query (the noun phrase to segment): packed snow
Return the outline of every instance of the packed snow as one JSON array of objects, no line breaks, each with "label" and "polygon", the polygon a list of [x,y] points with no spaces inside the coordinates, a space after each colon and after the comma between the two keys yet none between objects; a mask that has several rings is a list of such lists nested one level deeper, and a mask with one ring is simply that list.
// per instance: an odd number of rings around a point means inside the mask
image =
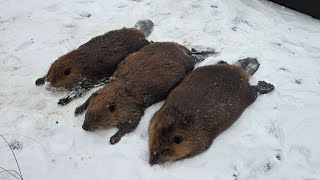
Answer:
[{"label": "packed snow", "polygon": [[[320,180],[320,86],[320,21],[308,16],[291,10],[265,0],[87,0],[0,0],[0,133],[5,136],[16,155],[25,180],[44,180],[69,179],[86,180],[90,179],[101,180],[107,179],[154,180],[172,179],[179,180],[271,180]],[[260,69],[251,77],[251,83],[255,84],[262,79],[275,85],[275,92],[258,97],[257,101],[248,108],[234,125],[218,137],[208,151],[193,158],[151,167],[148,163],[148,127],[151,117],[161,107],[163,101],[148,108],[137,129],[126,136],[116,145],[109,145],[109,138],[117,131],[115,129],[86,132],[81,128],[84,116],[75,117],[73,113],[76,107],[85,101],[93,91],[63,107],[57,105],[57,101],[67,93],[46,91],[44,87],[36,87],[34,83],[36,79],[44,75],[52,62],[60,56],[76,48],[90,39],[111,30],[133,26],[138,20],[147,18],[154,22],[154,29],[148,39],[154,41],[174,41],[189,47],[208,47],[217,50],[219,54],[210,57],[196,66],[210,65],[222,60],[232,63],[241,58],[256,57],[260,64]],[[5,142],[0,139],[0,167],[18,171],[14,158]],[[16,179],[7,173],[0,171],[0,179]]]}]

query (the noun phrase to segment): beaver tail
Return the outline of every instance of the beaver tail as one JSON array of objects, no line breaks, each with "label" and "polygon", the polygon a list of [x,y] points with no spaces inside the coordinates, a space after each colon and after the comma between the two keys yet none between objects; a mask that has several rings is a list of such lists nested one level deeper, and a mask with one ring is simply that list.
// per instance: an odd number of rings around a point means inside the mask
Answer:
[{"label": "beaver tail", "polygon": [[147,37],[152,33],[154,25],[152,21],[148,19],[143,19],[145,20],[139,20],[134,26],[135,29],[138,29],[144,32],[145,36],[146,37]]}]

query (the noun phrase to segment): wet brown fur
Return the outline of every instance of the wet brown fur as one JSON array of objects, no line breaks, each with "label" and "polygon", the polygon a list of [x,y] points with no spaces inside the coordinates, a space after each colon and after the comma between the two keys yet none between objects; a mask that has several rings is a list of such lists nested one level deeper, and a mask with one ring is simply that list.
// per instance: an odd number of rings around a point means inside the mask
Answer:
[{"label": "wet brown fur", "polygon": [[[193,156],[198,154],[208,149],[214,139],[222,132],[231,126],[240,116],[247,107],[255,101],[257,94],[255,87],[249,84],[249,78],[245,71],[238,67],[232,65],[222,64],[201,67],[195,70],[186,77],[169,95],[164,104],[158,112],[156,112],[151,121],[149,128],[149,142],[150,164],[160,164],[169,161],[173,161]],[[174,142],[177,137],[182,141],[178,144]]]},{"label": "wet brown fur", "polygon": [[[137,51],[149,43],[145,38],[144,33],[138,29],[128,28],[123,28],[123,29],[111,31],[103,35],[94,38],[82,45],[77,49],[70,52],[62,56],[52,64],[45,78],[47,82],[51,82],[51,87],[70,90],[78,86],[86,88],[90,88],[94,84],[98,83],[101,79],[110,77],[116,69],[118,64],[123,60],[131,53]],[[69,70],[70,74],[67,74]]]},{"label": "wet brown fur", "polygon": [[[111,144],[116,143],[126,133],[133,131],[138,124],[145,108],[155,103],[165,99],[171,90],[193,69],[196,62],[194,57],[190,56],[188,50],[184,47],[176,43],[170,42],[162,42],[160,43],[154,43],[144,47],[139,51],[131,54],[122,62],[121,62],[113,76],[110,80],[108,85],[103,88],[99,91],[97,96],[93,97],[88,106],[83,127],[86,130],[93,130],[99,128],[119,127],[119,132],[111,138]],[[110,104],[116,107],[115,112],[110,112]]]}]

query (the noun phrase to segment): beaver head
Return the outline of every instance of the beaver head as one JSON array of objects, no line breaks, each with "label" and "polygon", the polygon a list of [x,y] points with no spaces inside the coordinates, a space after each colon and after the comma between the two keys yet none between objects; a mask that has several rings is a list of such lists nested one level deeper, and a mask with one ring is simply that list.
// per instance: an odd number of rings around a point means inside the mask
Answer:
[{"label": "beaver head", "polygon": [[125,122],[135,117],[140,117],[141,113],[139,107],[136,102],[138,102],[136,98],[130,94],[130,91],[126,88],[124,84],[116,80],[111,80],[105,87],[98,91],[96,95],[92,98],[88,106],[87,111],[85,115],[85,119],[82,128],[87,131],[92,131],[98,129],[104,129],[112,127],[116,127],[121,123]]},{"label": "beaver head", "polygon": [[76,60],[79,53],[75,50],[61,57],[52,64],[45,78],[46,82],[50,83],[49,84],[47,89],[50,90],[71,90],[82,84],[86,79],[83,75],[84,75],[85,65],[83,68],[80,62],[76,63],[74,62],[78,62],[74,60]]},{"label": "beaver head", "polygon": [[182,159],[193,156],[199,153],[209,145],[210,141],[204,133],[206,133],[201,129],[197,128],[193,121],[191,116],[187,115],[182,115],[174,109],[162,109],[155,114],[152,119],[149,128],[149,151],[150,157],[149,161],[150,165],[159,164],[170,161],[174,161]]}]

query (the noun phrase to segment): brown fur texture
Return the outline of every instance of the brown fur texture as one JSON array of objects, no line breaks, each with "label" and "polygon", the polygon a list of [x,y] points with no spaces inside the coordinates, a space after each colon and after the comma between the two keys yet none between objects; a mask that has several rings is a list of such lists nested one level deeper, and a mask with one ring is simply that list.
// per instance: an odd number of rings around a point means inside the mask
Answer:
[{"label": "brown fur texture", "polygon": [[[53,88],[67,90],[71,90],[78,87],[86,88],[90,88],[95,84],[105,78],[109,78],[114,72],[121,61],[131,53],[137,51],[149,43],[145,38],[144,33],[139,30],[131,28],[123,28],[123,29],[111,31],[103,35],[94,38],[82,45],[77,49],[70,52],[62,56],[52,64],[45,78],[45,79]],[[38,84],[42,83],[38,80]]]},{"label": "brown fur texture", "polygon": [[145,108],[157,102],[164,100],[172,89],[193,69],[196,62],[195,58],[189,55],[189,51],[184,47],[176,43],[170,42],[162,42],[160,43],[154,43],[144,47],[140,51],[130,54],[119,66],[107,85],[98,92],[96,96],[92,97],[87,110],[83,127],[84,130],[94,130],[100,128],[118,127],[119,131],[110,139],[111,144],[118,142],[123,135],[134,130],[138,124]]},{"label": "brown fur texture", "polygon": [[238,67],[233,65],[223,64],[215,65],[201,67],[195,70],[186,77],[169,95],[164,104],[159,111],[154,114],[149,127],[149,142],[150,164],[161,164],[165,162],[172,161],[194,156],[208,149],[214,139],[222,132],[231,126],[240,116],[247,107],[254,102],[258,94],[256,87],[249,84],[249,78],[245,71]]}]

